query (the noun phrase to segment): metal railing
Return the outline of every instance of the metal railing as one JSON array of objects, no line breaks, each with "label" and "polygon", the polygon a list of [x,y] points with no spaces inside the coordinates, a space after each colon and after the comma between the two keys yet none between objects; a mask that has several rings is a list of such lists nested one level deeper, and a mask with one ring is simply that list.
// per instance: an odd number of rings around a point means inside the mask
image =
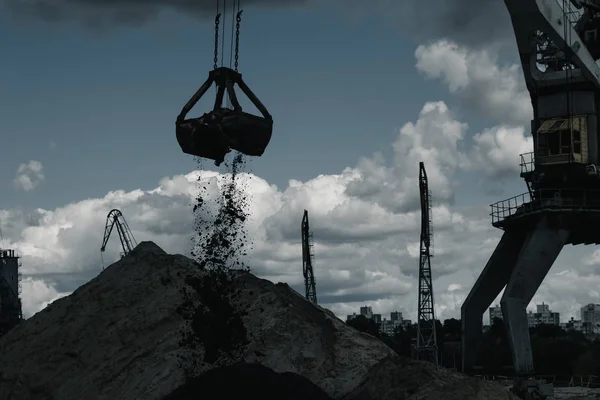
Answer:
[{"label": "metal railing", "polygon": [[497,224],[510,217],[527,214],[544,210],[561,211],[571,211],[600,210],[600,190],[595,189],[591,190],[587,189],[544,189],[520,194],[504,200],[495,203],[491,205],[491,212],[492,224]]},{"label": "metal railing", "polygon": [[520,164],[521,174],[534,172],[535,167],[535,163],[534,154],[535,153],[532,152],[528,153],[520,154],[520,158],[521,160]]},{"label": "metal railing", "polygon": [[532,201],[530,193],[522,193],[522,194],[512,197],[508,199],[502,200],[491,205],[491,211],[490,215],[492,219],[492,224],[496,224],[505,220],[505,219],[515,215],[520,211],[525,208],[525,204],[527,204]]}]

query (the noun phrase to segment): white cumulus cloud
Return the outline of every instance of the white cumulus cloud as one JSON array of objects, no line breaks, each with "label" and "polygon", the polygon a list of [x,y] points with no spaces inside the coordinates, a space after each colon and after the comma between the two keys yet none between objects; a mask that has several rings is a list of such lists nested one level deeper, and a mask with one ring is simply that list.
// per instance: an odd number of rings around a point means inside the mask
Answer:
[{"label": "white cumulus cloud", "polygon": [[43,309],[54,301],[62,297],[69,295],[72,292],[67,292],[61,293],[56,290],[54,286],[45,282],[44,280],[27,277],[21,281],[22,292],[27,294],[22,297],[22,307],[24,316],[29,317]]},{"label": "white cumulus cloud", "polygon": [[495,121],[500,124],[474,135],[475,146],[468,159],[472,169],[484,172],[486,177],[505,178],[518,175],[521,154],[531,152],[533,148],[533,139],[528,133],[530,120],[532,116],[532,108],[529,95],[524,83],[520,66],[516,64],[498,66],[498,59],[487,50],[472,50],[447,40],[440,40],[418,47],[415,53],[417,61],[416,68],[429,78],[442,80],[463,106],[471,112]]},{"label": "white cumulus cloud", "polygon": [[486,176],[499,177],[513,177],[519,172],[520,159],[519,155],[526,153],[531,152],[533,148],[533,140],[531,136],[526,134],[524,128],[518,127],[496,126],[475,135],[473,139],[475,142],[471,158],[474,162],[475,167],[484,172]]},{"label": "white cumulus cloud", "polygon": [[16,175],[13,182],[15,186],[19,189],[26,191],[31,191],[44,181],[45,177],[43,171],[43,166],[41,162],[32,160],[27,163],[20,164],[17,170]]},{"label": "white cumulus cloud", "polygon": [[455,93],[468,109],[482,114],[495,120],[500,123],[519,126],[528,124],[532,117],[532,108],[530,98],[526,89],[521,66],[516,64],[499,65],[498,57],[487,50],[471,50],[444,39],[425,45],[420,45],[415,52],[417,60],[416,68],[429,78],[434,79],[441,79],[448,87],[451,92]]}]

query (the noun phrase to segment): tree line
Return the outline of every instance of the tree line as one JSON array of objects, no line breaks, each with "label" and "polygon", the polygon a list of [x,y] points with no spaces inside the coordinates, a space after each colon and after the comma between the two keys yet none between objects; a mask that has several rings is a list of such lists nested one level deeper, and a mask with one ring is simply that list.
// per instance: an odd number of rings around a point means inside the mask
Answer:
[{"label": "tree line", "polygon": [[[563,329],[556,325],[542,324],[530,329],[535,372],[540,375],[575,376],[600,375],[600,339],[587,337],[581,332]],[[482,334],[481,346],[478,352],[479,359],[477,364],[481,366],[481,373],[488,375],[510,375],[512,370],[512,358],[503,319],[494,319],[489,329]],[[412,347],[415,342],[417,328],[416,324],[397,327],[392,335],[381,333],[375,321],[360,315],[346,323],[358,330],[379,338],[399,355],[411,357]],[[436,335],[439,351],[440,364],[449,368],[461,369],[461,321],[453,318],[442,321],[436,320]]]}]

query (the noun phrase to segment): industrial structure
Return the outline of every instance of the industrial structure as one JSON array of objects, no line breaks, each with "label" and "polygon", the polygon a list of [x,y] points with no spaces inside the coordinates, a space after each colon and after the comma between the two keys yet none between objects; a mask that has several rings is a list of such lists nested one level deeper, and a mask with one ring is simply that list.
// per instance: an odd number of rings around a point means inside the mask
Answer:
[{"label": "industrial structure", "polygon": [[20,259],[15,250],[5,249],[0,249],[0,336],[4,334],[23,321],[22,308],[22,304],[20,298],[21,288],[20,284],[21,280],[21,275],[19,271],[21,266]]},{"label": "industrial structure", "polygon": [[301,226],[302,244],[302,254],[303,274],[305,281],[305,295],[306,299],[317,305],[317,300],[316,285],[313,268],[313,261],[314,257],[313,250],[312,234],[310,231],[309,226],[308,211],[304,210]]},{"label": "industrial structure", "polygon": [[112,232],[115,227],[119,236],[123,251],[120,255],[123,257],[133,250],[138,245],[131,231],[120,210],[114,209],[108,213],[105,226],[103,242],[101,248],[101,255],[105,250],[109,239]]},{"label": "industrial structure", "polygon": [[431,213],[431,194],[428,187],[428,181],[424,163],[420,161],[419,166],[419,185],[421,205],[421,222],[420,245],[419,268],[417,335],[414,354],[416,359],[431,361],[438,365],[438,348],[437,344],[433,289],[431,267],[431,262],[433,242],[432,222]]},{"label": "industrial structure", "polygon": [[[477,366],[477,356],[483,313],[505,287],[500,303],[517,376],[532,376],[534,372],[526,308],[565,244],[599,244],[600,236],[597,226],[600,222],[600,144],[598,140],[600,103],[600,67],[595,63],[600,57],[600,44],[598,37],[600,0],[504,0],[512,22],[526,83],[533,107],[531,126],[534,148],[532,153],[521,155],[521,176],[527,184],[528,192],[492,205],[492,225],[505,231],[502,238],[462,306],[463,371],[467,371]],[[532,380],[518,379],[514,388],[524,394],[543,391],[540,382],[534,390]]]}]

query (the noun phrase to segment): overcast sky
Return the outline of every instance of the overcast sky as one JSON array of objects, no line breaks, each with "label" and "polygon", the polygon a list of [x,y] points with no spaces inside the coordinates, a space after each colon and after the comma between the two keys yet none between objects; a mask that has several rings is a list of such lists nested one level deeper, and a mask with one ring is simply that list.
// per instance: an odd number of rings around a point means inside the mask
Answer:
[{"label": "overcast sky", "polygon": [[[531,140],[526,128],[532,115],[508,16],[502,1],[449,1],[381,0],[370,2],[332,0],[325,5],[316,1],[276,2],[246,0],[242,26],[240,72],[275,118],[274,137],[264,156],[252,160],[246,186],[252,198],[252,267],[256,275],[302,289],[300,226],[303,209],[308,209],[315,242],[315,272],[320,303],[342,317],[367,304],[384,316],[397,309],[410,319],[416,319],[419,224],[418,161],[425,161],[434,203],[435,256],[432,265],[438,318],[459,317],[461,304],[495,247],[502,233],[490,225],[489,204],[527,191],[518,174],[519,154],[531,151]],[[168,252],[188,254],[193,230],[191,205],[199,176],[215,185],[223,169],[196,170],[195,160],[181,152],[174,135],[174,121],[181,108],[206,77],[212,66],[214,2],[158,1],[141,7],[137,2],[55,1],[52,7],[41,1],[0,0],[0,131],[3,137],[0,178],[4,185],[0,205],[4,247],[18,249],[23,256],[23,305],[28,317],[58,297],[69,293],[101,272],[100,248],[106,215],[112,208],[121,208],[138,242],[151,239]],[[545,301],[563,319],[578,317],[581,305],[599,301],[600,257],[592,247],[566,247],[530,306]],[[120,247],[117,237],[113,237],[104,256],[106,263],[117,259]],[[204,112],[213,100],[211,90],[197,112]]]}]

